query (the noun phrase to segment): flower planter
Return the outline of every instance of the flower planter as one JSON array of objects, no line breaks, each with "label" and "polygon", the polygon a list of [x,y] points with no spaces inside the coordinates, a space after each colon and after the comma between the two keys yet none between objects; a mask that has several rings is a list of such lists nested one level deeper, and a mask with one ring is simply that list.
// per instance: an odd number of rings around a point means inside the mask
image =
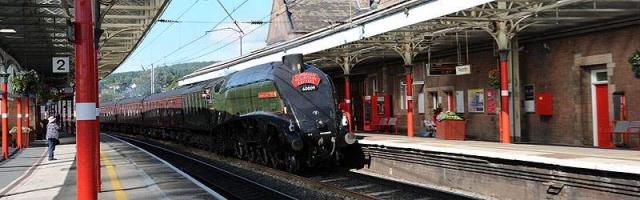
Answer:
[{"label": "flower planter", "polygon": [[466,130],[465,128],[466,120],[442,120],[444,121],[439,121],[437,122],[436,133],[436,138],[446,140],[464,140],[465,138]]}]

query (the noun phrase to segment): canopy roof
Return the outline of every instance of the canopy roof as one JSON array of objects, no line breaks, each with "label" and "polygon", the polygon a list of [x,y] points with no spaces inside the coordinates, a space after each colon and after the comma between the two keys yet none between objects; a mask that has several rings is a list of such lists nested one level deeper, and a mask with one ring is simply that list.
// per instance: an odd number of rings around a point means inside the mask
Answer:
[{"label": "canopy roof", "polygon": [[494,31],[496,21],[506,22],[511,32],[521,40],[578,33],[585,30],[592,30],[606,27],[610,29],[612,25],[625,26],[640,23],[640,2],[625,0],[498,0],[432,1],[416,0],[406,0],[393,5],[370,11],[354,17],[345,23],[332,25],[286,42],[274,44],[227,62],[217,63],[186,76],[180,83],[189,84],[255,65],[279,60],[283,55],[297,53],[305,54],[305,62],[319,65],[325,69],[344,66],[345,61],[353,66],[361,62],[373,62],[391,58],[402,58],[403,49],[408,47],[413,49],[413,55],[423,54],[429,51],[436,55],[455,54],[458,46],[467,43],[475,48],[482,46],[492,47],[495,43],[491,35]]},{"label": "canopy roof", "polygon": [[[18,62],[22,69],[35,69],[47,83],[63,87],[68,74],[53,74],[52,57],[65,56],[70,56],[72,74],[74,67],[74,45],[68,41],[73,35],[71,27],[74,12],[72,0],[0,0],[0,28],[5,30],[0,32],[0,48],[9,54]],[[101,27],[104,31],[100,38],[99,55],[99,72],[101,77],[108,75],[123,62],[126,57],[135,49],[151,26],[170,0],[100,0]]]}]

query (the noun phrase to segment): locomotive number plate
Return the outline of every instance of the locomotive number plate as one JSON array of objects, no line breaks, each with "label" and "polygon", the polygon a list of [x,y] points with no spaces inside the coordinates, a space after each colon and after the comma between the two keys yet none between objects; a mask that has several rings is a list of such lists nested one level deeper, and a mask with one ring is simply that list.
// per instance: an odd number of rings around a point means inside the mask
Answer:
[{"label": "locomotive number plate", "polygon": [[306,84],[301,87],[301,91],[305,92],[309,91],[313,91],[317,89],[317,86],[308,84]]}]

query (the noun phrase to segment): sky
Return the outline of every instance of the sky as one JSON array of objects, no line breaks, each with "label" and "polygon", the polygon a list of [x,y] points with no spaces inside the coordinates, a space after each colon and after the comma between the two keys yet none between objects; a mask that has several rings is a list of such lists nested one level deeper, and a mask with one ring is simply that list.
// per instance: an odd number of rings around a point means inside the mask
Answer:
[{"label": "sky", "polygon": [[[228,28],[239,29],[227,15],[217,0],[172,0],[159,19],[178,21],[173,23],[165,22],[156,22],[139,46],[115,72],[115,73],[148,69],[151,65],[160,66],[189,62],[208,61],[223,61],[240,56],[240,45],[239,38],[241,34]],[[272,0],[219,0],[232,15],[232,17],[239,22],[239,26],[245,34],[243,38],[243,55],[253,50],[264,47],[269,24],[258,25],[245,23],[251,21],[269,21]],[[217,30],[212,32],[209,30]]]}]

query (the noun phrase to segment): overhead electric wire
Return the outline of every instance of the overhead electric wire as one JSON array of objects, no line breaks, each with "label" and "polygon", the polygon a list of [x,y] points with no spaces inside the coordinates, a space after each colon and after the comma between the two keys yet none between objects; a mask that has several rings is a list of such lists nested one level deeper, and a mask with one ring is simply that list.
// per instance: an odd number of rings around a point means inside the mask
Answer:
[{"label": "overhead electric wire", "polygon": [[[258,29],[266,24],[277,23],[277,22],[270,21],[266,22],[262,21],[264,19],[273,15],[279,16],[279,15],[288,11],[284,8],[282,8],[276,12],[272,12],[257,21],[261,21],[264,23],[257,23],[261,25],[256,28],[245,34],[245,36],[252,33]],[[188,46],[205,37],[209,33],[205,32],[204,34],[186,44],[179,47],[175,50],[170,53],[151,63],[151,64],[155,64],[164,59],[172,55],[178,51],[183,49]],[[240,39],[236,39],[228,43],[226,43],[221,47],[217,48],[213,50],[197,56],[190,58],[182,62],[190,61],[194,60],[215,52],[220,50],[230,45],[239,40]],[[224,19],[225,20],[246,3],[249,0],[246,0],[236,7],[225,17],[221,20],[212,28],[209,31],[216,29],[220,24],[225,23]],[[222,41],[214,43],[214,44],[200,50],[201,51],[212,47],[221,42]],[[295,5],[305,0],[298,0],[291,5]],[[232,35],[229,35],[223,39],[226,39]],[[179,62],[173,62],[176,63],[181,63]]]},{"label": "overhead electric wire", "polygon": [[227,15],[233,22],[241,33],[241,34],[245,34],[241,27],[240,27],[238,23],[228,11],[225,6],[224,6],[220,0],[217,0],[218,4],[220,5]]},{"label": "overhead electric wire", "polygon": [[[220,47],[208,52],[206,52],[198,56],[185,60],[179,61],[182,62],[187,62],[192,61],[194,60],[210,54],[220,50],[234,43],[240,39],[238,38],[227,43]],[[262,26],[263,25],[259,26],[254,29],[253,28],[250,32],[246,33],[249,34],[253,32],[262,27]]]},{"label": "overhead electric wire", "polygon": [[[218,27],[221,23],[222,22],[218,23],[212,28],[208,31],[206,32],[202,35],[179,47],[170,53],[163,56],[159,59],[151,63],[152,64],[156,63],[172,55],[176,52],[192,44],[208,35],[209,31],[213,30]],[[222,21],[223,21],[231,16],[231,14],[232,14],[245,4],[248,0],[245,0],[239,5],[231,11],[232,12],[221,20]]]}]

